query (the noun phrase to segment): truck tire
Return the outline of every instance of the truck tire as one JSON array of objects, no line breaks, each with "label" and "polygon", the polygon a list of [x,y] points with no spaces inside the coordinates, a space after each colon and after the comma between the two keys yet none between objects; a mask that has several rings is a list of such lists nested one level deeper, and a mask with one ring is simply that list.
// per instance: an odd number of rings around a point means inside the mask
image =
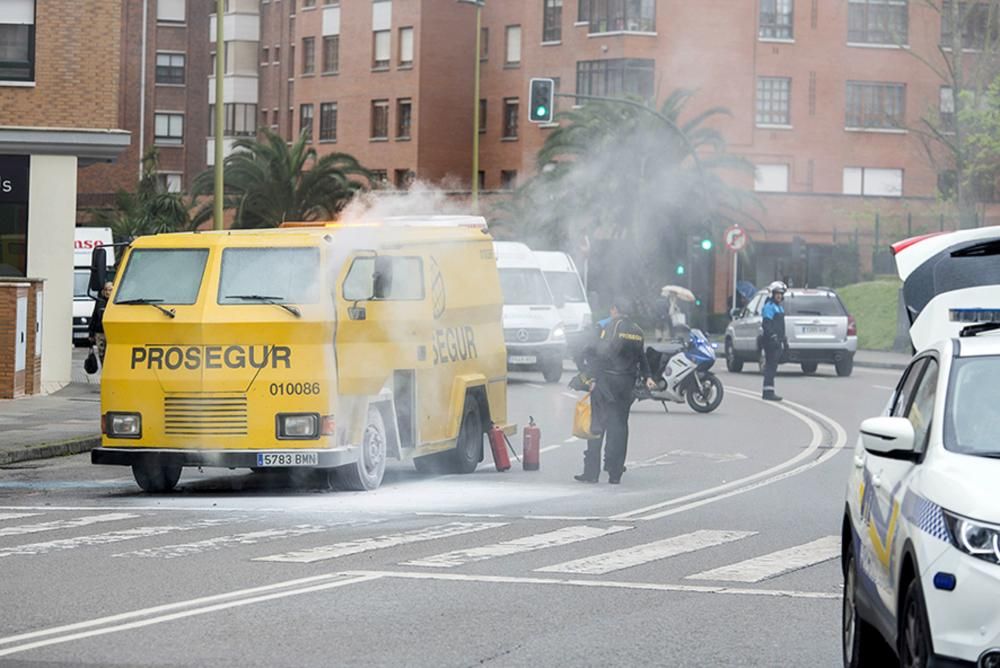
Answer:
[{"label": "truck tire", "polygon": [[369,491],[377,489],[381,484],[384,476],[387,454],[387,432],[381,411],[375,407],[369,407],[367,424],[358,458],[354,463],[334,469],[333,486],[338,489],[348,491]]},{"label": "truck tire", "polygon": [[171,492],[176,486],[182,473],[182,466],[161,466],[146,464],[133,464],[132,469],[133,475],[137,483],[144,492],[156,494]]},{"label": "truck tire", "polygon": [[477,399],[470,395],[466,395],[463,417],[455,449],[450,452],[451,458],[451,470],[456,473],[466,474],[474,472],[483,458],[483,443],[485,431],[483,425],[479,403]]}]

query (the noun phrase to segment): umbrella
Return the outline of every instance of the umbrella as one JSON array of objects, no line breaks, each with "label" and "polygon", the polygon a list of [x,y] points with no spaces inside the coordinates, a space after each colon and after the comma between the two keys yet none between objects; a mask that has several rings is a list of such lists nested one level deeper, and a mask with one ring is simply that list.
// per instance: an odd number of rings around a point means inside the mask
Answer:
[{"label": "umbrella", "polygon": [[661,295],[664,297],[668,297],[673,296],[680,300],[690,302],[696,302],[696,297],[692,291],[684,287],[673,285],[666,285],[661,290]]}]

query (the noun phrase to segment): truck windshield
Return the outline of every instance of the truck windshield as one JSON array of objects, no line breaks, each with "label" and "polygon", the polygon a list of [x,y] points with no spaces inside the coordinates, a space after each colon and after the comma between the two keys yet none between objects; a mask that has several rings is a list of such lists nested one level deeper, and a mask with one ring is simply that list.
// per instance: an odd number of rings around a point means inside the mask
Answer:
[{"label": "truck windshield", "polygon": [[787,315],[792,316],[845,316],[845,310],[840,301],[835,296],[819,295],[809,295],[789,293],[786,297],[784,305]]},{"label": "truck windshield", "polygon": [[74,273],[74,299],[84,299],[88,298],[89,274],[89,270],[76,270]]},{"label": "truck windshield", "polygon": [[218,304],[240,304],[269,302],[305,304],[318,302],[319,292],[319,249],[311,247],[303,248],[228,248],[223,251],[218,298]]},{"label": "truck windshield", "polygon": [[505,305],[552,305],[554,301],[548,286],[540,269],[522,268],[499,269],[500,281]]},{"label": "truck windshield", "polygon": [[583,303],[585,299],[579,277],[574,272],[543,272],[553,295],[557,297],[561,297],[563,302],[570,303]]},{"label": "truck windshield", "polygon": [[145,301],[163,304],[188,305],[196,302],[208,256],[208,249],[135,249],[130,255],[122,280],[115,297],[115,304],[127,302],[140,303]]},{"label": "truck windshield", "polygon": [[996,457],[1000,448],[996,439],[1000,432],[1000,356],[954,359],[946,408],[944,427],[944,442],[947,449],[966,454]]}]

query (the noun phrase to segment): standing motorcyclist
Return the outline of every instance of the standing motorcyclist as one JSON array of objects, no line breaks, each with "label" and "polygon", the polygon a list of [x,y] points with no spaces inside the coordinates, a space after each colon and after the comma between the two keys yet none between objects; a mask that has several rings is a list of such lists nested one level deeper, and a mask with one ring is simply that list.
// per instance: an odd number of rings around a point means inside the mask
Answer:
[{"label": "standing motorcyclist", "polygon": [[763,332],[762,345],[765,356],[765,362],[763,370],[763,390],[762,399],[770,401],[781,401],[782,397],[776,395],[774,385],[777,368],[788,346],[785,327],[785,313],[783,305],[784,296],[787,289],[786,285],[780,281],[776,281],[769,284],[768,291],[770,295],[762,308],[762,326]]},{"label": "standing motorcyclist", "polygon": [[611,317],[600,330],[598,338],[585,348],[579,361],[582,372],[594,378],[592,397],[592,432],[600,434],[597,438],[589,440],[585,455],[584,472],[574,478],[582,482],[598,482],[602,444],[606,440],[604,458],[610,484],[618,484],[624,471],[627,448],[629,411],[634,400],[633,391],[637,377],[643,377],[651,389],[654,385],[644,350],[644,336],[642,331],[628,316],[631,306],[629,299],[617,298],[610,311]]}]

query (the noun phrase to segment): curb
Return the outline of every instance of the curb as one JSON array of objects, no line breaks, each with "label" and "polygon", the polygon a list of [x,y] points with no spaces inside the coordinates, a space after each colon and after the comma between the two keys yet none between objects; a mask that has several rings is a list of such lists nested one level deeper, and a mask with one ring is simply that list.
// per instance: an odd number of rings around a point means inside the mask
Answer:
[{"label": "curb", "polygon": [[87,452],[100,445],[102,436],[97,435],[51,443],[35,444],[19,447],[12,450],[0,451],[0,466],[26,461],[73,455]]}]

